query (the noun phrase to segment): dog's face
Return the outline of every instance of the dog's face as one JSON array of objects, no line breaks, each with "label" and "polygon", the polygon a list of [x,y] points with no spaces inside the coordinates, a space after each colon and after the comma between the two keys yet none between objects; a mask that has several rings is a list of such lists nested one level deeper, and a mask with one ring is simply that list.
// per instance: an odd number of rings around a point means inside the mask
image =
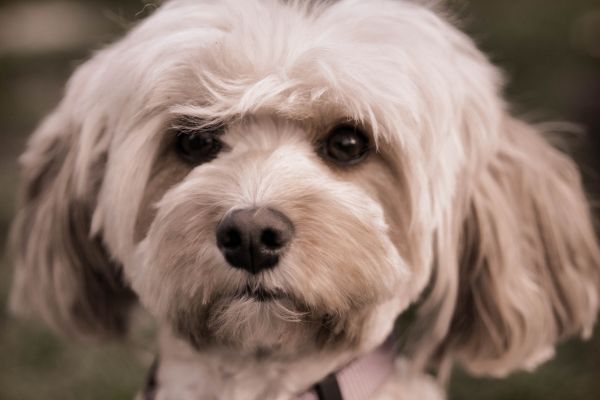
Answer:
[{"label": "dog's face", "polygon": [[409,272],[396,241],[389,235],[390,227],[400,229],[402,219],[392,210],[385,210],[385,196],[390,194],[389,186],[400,186],[389,163],[375,150],[371,134],[347,123],[324,126],[269,116],[256,116],[216,127],[197,128],[198,121],[187,118],[175,128],[157,132],[162,137],[153,162],[151,175],[137,216],[135,249],[127,265],[133,287],[146,305],[174,325],[175,330],[199,346],[218,343],[250,349],[298,349],[305,345],[326,345],[357,340],[364,322],[378,306],[391,301],[400,290],[406,292]]},{"label": "dog's face", "polygon": [[127,309],[136,296],[158,319],[196,347],[223,346],[251,353],[291,354],[311,349],[368,347],[385,339],[396,317],[430,287],[420,311],[419,331],[412,342],[413,354],[427,358],[434,353],[457,357],[476,371],[500,373],[539,361],[558,339],[592,326],[597,308],[598,250],[576,171],[570,161],[547,145],[532,128],[509,117],[500,98],[498,73],[464,36],[423,6],[401,1],[306,3],[257,1],[170,1],[120,42],[100,52],[73,76],[62,104],[34,136],[24,157],[26,187],[24,205],[14,228],[18,265],[13,301],[17,308],[38,310],[51,324],[80,334],[115,333],[125,328]]}]

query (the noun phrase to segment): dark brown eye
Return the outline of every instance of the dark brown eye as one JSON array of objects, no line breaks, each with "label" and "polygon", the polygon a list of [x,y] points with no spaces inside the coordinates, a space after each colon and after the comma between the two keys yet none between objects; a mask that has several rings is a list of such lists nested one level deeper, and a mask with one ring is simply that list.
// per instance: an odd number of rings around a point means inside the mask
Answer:
[{"label": "dark brown eye", "polygon": [[180,157],[186,161],[195,164],[200,164],[208,162],[214,159],[222,149],[223,145],[219,138],[220,130],[208,130],[187,131],[187,130],[178,132],[176,139],[176,150]]},{"label": "dark brown eye", "polygon": [[353,165],[365,159],[369,152],[370,146],[368,138],[361,130],[354,126],[350,125],[339,125],[332,130],[323,144],[322,151],[323,156],[327,159],[341,165]]}]

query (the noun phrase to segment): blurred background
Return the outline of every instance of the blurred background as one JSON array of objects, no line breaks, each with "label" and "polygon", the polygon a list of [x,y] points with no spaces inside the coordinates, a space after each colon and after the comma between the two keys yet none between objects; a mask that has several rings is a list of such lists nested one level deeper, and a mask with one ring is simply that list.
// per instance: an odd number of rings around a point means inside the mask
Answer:
[{"label": "blurred background", "polygon": [[[586,134],[572,143],[570,149],[581,167],[591,199],[600,196],[600,9],[599,0],[523,0],[519,1],[449,0],[450,7],[463,27],[507,74],[507,94],[516,113],[532,120],[574,121],[585,128]],[[18,180],[17,157],[24,147],[25,140],[43,116],[55,106],[61,97],[63,86],[72,71],[96,49],[116,39],[140,19],[148,15],[156,8],[152,2],[141,0],[106,0],[68,1],[0,0],[0,243],[4,249],[8,230],[15,208],[15,194]],[[13,319],[5,310],[11,274],[10,261],[3,251],[0,269],[0,400],[131,399],[143,381],[148,355],[143,346],[126,344],[93,345],[77,343],[54,336],[43,327]],[[518,373],[502,380],[472,378],[456,368],[450,386],[450,399],[545,399],[598,399],[600,394],[600,328],[589,342],[572,341],[559,346],[557,357],[533,373]]]}]

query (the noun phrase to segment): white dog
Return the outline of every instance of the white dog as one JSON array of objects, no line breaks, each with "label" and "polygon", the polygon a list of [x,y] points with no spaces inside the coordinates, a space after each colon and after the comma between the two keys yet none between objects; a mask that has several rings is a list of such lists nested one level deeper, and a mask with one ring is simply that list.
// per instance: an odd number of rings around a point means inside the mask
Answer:
[{"label": "white dog", "polygon": [[283,0],[170,0],[122,40],[101,51],[75,72],[62,102],[34,134],[23,157],[25,191],[13,234],[17,263],[12,304],[15,310],[38,316],[58,330],[81,336],[109,337],[125,333],[130,309],[138,301],[156,317],[161,329],[158,363],[142,398],[168,400],[215,399],[441,399],[448,369],[455,360],[474,373],[500,376],[519,368],[531,369],[551,356],[556,342],[574,334],[589,335],[597,313],[600,282],[600,253],[574,162],[546,143],[538,129],[511,116],[501,98],[501,76],[469,39],[429,8],[408,0],[287,1]]}]

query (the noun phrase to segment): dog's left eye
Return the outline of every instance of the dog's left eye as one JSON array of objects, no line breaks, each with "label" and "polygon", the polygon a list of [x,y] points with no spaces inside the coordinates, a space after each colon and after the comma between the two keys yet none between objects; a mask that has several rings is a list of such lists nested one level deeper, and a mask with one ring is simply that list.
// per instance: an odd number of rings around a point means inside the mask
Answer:
[{"label": "dog's left eye", "polygon": [[327,159],[339,165],[353,165],[365,159],[369,152],[370,146],[368,138],[357,126],[343,124],[336,127],[332,130],[322,145],[321,150],[322,155]]},{"label": "dog's left eye", "polygon": [[186,131],[177,133],[176,144],[176,150],[180,157],[189,162],[196,164],[205,163],[214,159],[222,149],[223,145],[218,136],[219,131],[215,130],[199,130],[190,132]]}]

